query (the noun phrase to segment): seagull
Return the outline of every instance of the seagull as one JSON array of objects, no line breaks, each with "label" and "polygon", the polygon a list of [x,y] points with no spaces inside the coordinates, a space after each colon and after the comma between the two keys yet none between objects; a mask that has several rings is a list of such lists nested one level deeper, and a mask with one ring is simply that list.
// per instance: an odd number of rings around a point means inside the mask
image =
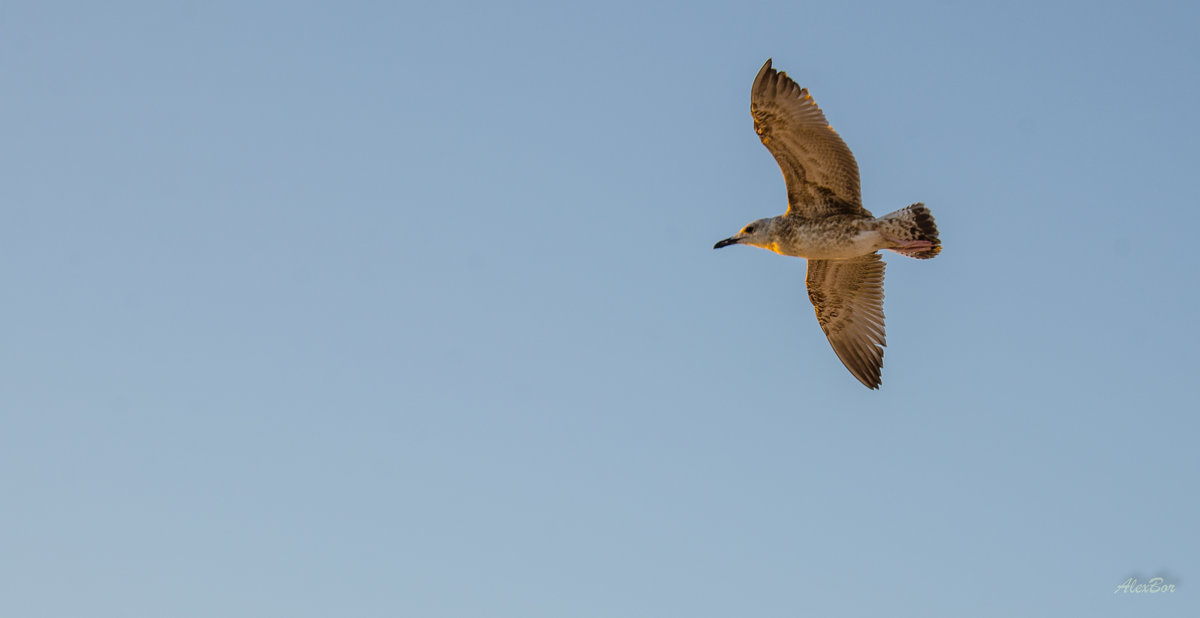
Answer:
[{"label": "seagull", "polygon": [[757,135],[779,164],[786,182],[788,209],[784,215],[759,219],[744,226],[738,233],[715,244],[714,249],[740,244],[766,249],[782,255],[808,259],[807,289],[819,323],[838,357],[854,377],[872,390],[880,387],[885,337],[883,303],[884,263],[877,251],[888,250],[917,259],[932,259],[942,250],[934,217],[921,202],[877,218],[862,206],[857,161],[805,88],[801,88],[785,73],[773,69],[769,58],[754,79],[751,94],[751,110]]}]

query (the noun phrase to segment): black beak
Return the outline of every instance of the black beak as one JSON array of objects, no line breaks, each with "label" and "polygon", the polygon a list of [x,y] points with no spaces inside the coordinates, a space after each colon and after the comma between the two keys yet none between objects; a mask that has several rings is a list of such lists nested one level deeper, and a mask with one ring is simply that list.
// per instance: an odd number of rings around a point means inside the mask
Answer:
[{"label": "black beak", "polygon": [[731,245],[738,244],[741,242],[737,239],[732,237],[720,241],[715,244],[713,248],[718,249]]}]

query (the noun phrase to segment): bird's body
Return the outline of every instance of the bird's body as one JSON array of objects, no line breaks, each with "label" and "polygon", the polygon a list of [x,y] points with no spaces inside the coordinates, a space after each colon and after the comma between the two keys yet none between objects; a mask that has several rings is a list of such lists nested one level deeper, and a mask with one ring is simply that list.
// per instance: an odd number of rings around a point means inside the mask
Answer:
[{"label": "bird's body", "polygon": [[819,321],[837,355],[856,378],[870,388],[879,388],[885,339],[882,306],[884,265],[877,251],[885,249],[922,260],[936,256],[942,250],[934,218],[923,204],[915,204],[876,219],[861,203],[857,164],[850,150],[825,119],[810,95],[783,73],[773,70],[768,59],[753,83],[751,108],[757,134],[779,164],[786,181],[789,206],[786,214],[750,222],[738,234],[717,243],[714,249],[738,243],[756,246],[784,255],[809,259],[807,286]]},{"label": "bird's body", "polygon": [[886,238],[878,229],[880,221],[868,216],[838,215],[820,219],[805,219],[782,216],[770,219],[768,225],[772,226],[768,241],[760,246],[781,255],[813,259],[842,259],[855,257],[887,248],[889,244]]}]

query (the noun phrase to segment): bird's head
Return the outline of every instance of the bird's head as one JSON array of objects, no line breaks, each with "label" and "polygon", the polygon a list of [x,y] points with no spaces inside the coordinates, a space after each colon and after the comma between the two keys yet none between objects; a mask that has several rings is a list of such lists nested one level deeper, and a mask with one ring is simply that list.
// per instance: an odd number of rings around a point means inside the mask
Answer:
[{"label": "bird's head", "polygon": [[773,232],[779,217],[773,217],[756,220],[743,227],[738,233],[731,237],[720,241],[714,245],[714,250],[736,244],[743,244],[773,250],[776,243]]}]

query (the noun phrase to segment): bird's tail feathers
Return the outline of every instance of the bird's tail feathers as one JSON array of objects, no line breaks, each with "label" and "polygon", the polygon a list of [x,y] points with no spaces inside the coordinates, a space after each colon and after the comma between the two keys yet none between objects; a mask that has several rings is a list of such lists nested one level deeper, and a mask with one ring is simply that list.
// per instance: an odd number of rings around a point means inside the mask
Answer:
[{"label": "bird's tail feathers", "polygon": [[941,252],[941,245],[935,220],[928,208],[922,203],[916,203],[883,216],[879,220],[879,229],[894,245],[887,248],[897,253],[917,259],[931,259]]}]

